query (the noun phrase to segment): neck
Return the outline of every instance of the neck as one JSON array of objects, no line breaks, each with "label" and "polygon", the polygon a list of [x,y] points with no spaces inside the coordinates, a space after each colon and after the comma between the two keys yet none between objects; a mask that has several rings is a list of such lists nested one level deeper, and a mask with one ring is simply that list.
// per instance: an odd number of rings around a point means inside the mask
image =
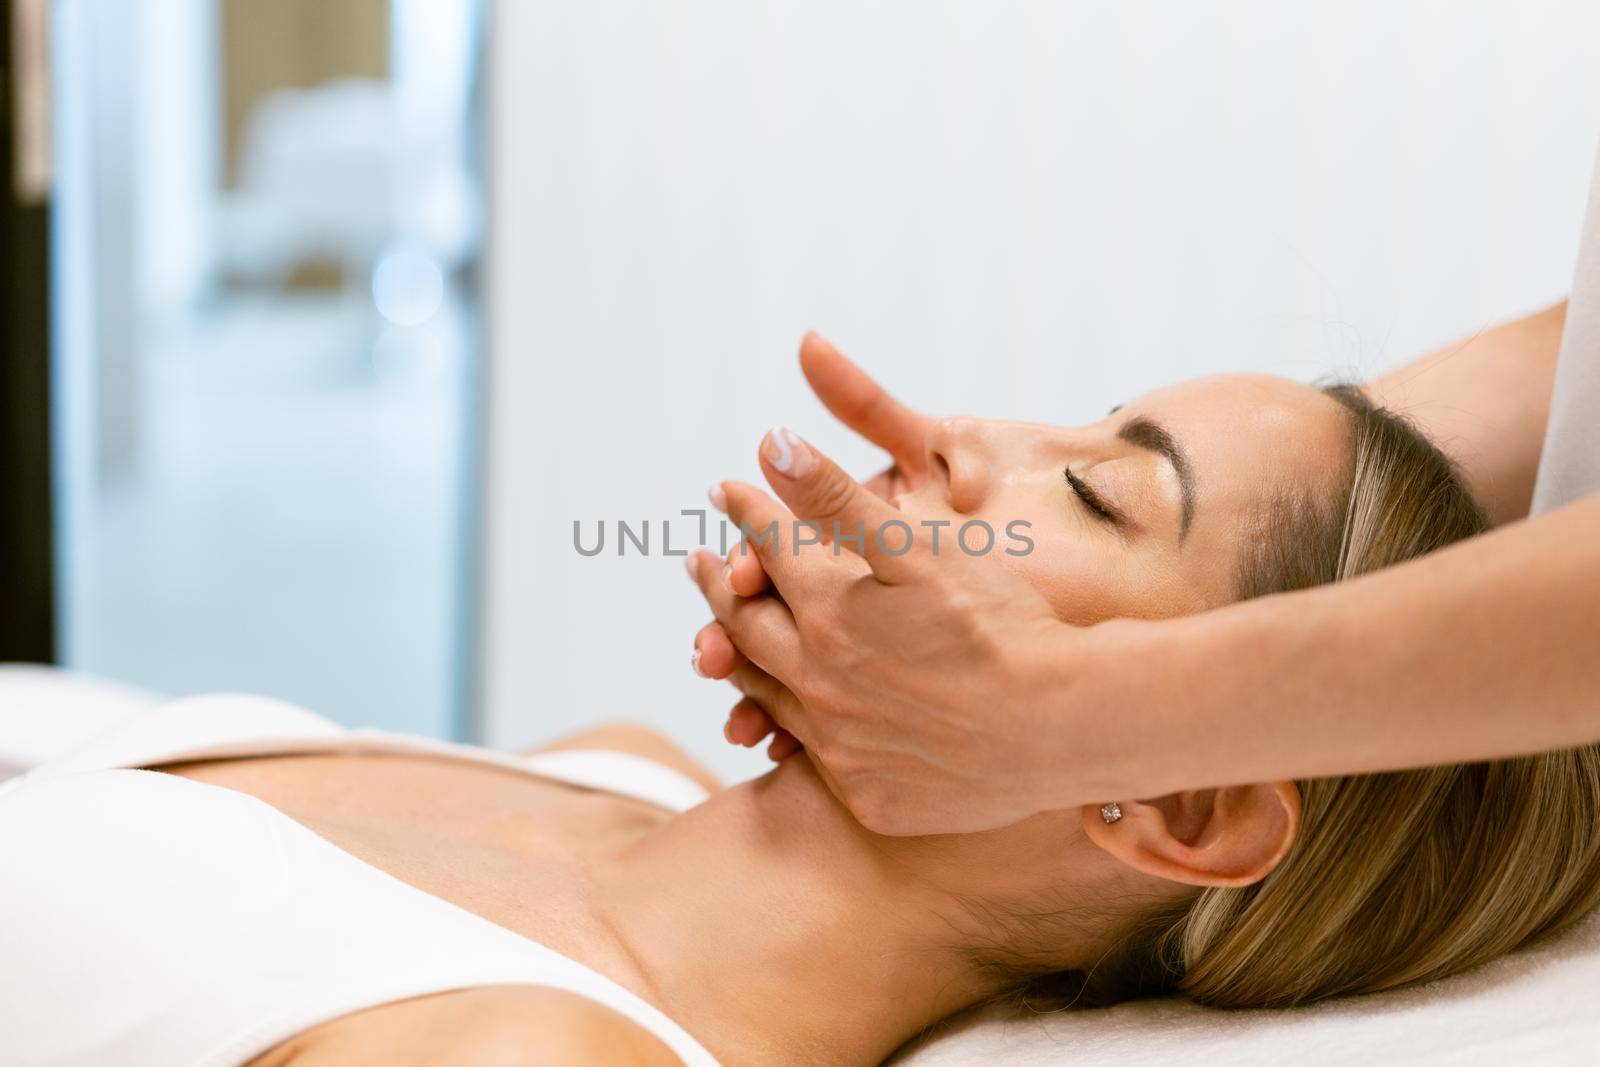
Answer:
[{"label": "neck", "polygon": [[597,914],[633,956],[650,999],[727,1062],[879,1063],[922,1028],[998,990],[960,946],[973,921],[952,893],[938,889],[906,859],[908,845],[864,831],[818,782],[806,758],[792,758],[764,778],[728,790],[643,837],[598,876],[593,896]]}]

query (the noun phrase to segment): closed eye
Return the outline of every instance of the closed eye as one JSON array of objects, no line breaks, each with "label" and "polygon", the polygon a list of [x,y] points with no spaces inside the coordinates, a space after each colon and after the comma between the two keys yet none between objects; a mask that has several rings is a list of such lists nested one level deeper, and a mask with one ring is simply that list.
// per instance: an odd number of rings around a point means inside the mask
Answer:
[{"label": "closed eye", "polygon": [[1064,472],[1067,483],[1086,507],[1104,521],[1115,524],[1121,521],[1119,514],[1113,509],[1087,484],[1067,467]]}]

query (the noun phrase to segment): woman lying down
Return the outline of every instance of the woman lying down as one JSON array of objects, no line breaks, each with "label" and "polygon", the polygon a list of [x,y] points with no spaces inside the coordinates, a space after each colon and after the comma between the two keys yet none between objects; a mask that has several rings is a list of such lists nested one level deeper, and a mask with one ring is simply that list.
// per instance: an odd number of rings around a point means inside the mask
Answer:
[{"label": "woman lying down", "polygon": [[[1600,872],[1600,760],[1594,747],[1470,766],[1188,792],[1149,802],[1160,819],[1119,820],[1095,807],[1043,815],[995,832],[932,838],[877,838],[853,821],[799,754],[761,778],[726,790],[659,737],[628,727],[597,730],[527,757],[339,727],[301,710],[257,698],[211,697],[166,704],[0,791],[0,1058],[9,1064],[207,1065],[780,1063],[876,1064],[941,1017],[998,997],[1066,1007],[1176,991],[1215,1006],[1290,1005],[1433,979],[1474,965],[1570,925],[1594,904]],[[1165,388],[1077,429],[953,419],[932,434],[933,468],[965,471],[955,491],[941,475],[901,502],[910,518],[1028,519],[1034,552],[1007,558],[1071,621],[1184,613],[1255,595],[1356,576],[1481,532],[1486,522],[1442,454],[1348,387],[1319,391],[1281,379],[1231,375]],[[1186,453],[1196,489],[1187,506],[1147,453],[1156,426]]]}]

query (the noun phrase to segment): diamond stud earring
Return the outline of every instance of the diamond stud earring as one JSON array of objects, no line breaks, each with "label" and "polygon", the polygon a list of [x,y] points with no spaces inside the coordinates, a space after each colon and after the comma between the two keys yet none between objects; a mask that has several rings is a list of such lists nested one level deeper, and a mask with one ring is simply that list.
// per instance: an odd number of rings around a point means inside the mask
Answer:
[{"label": "diamond stud earring", "polygon": [[1117,822],[1122,818],[1122,814],[1119,804],[1113,801],[1105,804],[1100,807],[1100,813],[1104,822],[1110,824]]}]

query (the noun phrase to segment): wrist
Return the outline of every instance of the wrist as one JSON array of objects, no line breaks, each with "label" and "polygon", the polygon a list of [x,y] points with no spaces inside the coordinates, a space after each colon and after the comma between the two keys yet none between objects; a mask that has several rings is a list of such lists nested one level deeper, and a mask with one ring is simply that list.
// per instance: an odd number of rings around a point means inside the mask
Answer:
[{"label": "wrist", "polygon": [[1034,675],[1048,680],[1039,690],[1045,699],[1033,701],[1045,721],[1036,731],[1046,766],[1040,776],[1039,811],[1114,800],[1157,797],[1181,790],[1236,781],[1233,757],[1242,753],[1231,723],[1246,707],[1251,671],[1268,659],[1265,646],[1275,628],[1260,623],[1259,612],[1242,613],[1226,610],[1161,620],[1114,619],[1085,628],[1064,625],[1047,635],[1035,651],[1041,665]]},{"label": "wrist", "polygon": [[1167,660],[1162,650],[1169,642],[1163,622],[1119,618],[1083,627],[1058,622],[1041,633],[1011,672],[1021,691],[1015,697],[1027,711],[1021,732],[1030,748],[1030,802],[1034,811],[1058,810],[1120,798],[1159,795],[1147,789],[1136,793],[1133,784],[1147,782],[1153,753],[1151,712],[1160,707],[1152,666]]}]

